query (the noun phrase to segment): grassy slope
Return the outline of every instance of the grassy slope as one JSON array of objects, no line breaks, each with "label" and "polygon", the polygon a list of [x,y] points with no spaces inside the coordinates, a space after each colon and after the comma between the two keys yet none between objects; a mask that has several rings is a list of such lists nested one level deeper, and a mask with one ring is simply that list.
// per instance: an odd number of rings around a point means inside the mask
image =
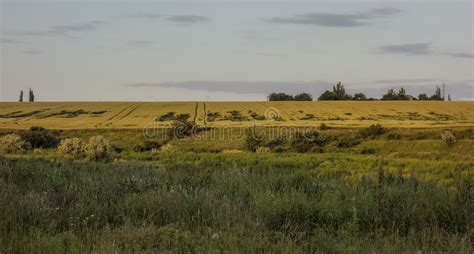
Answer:
[{"label": "grassy slope", "polygon": [[[263,117],[268,109],[278,111],[282,117],[282,121],[255,121],[251,120],[239,121],[220,120],[208,123],[209,126],[225,127],[229,126],[274,125],[296,126],[309,125],[316,126],[323,122],[336,127],[356,127],[367,126],[374,123],[379,123],[389,127],[426,128],[437,127],[474,126],[474,102],[421,102],[413,101],[395,102],[390,102],[206,102],[206,112],[219,112],[223,119],[230,111],[237,110],[245,117],[250,118],[250,111],[254,112]],[[33,125],[40,125],[47,128],[68,129],[101,128],[142,128],[149,124],[153,123],[155,118],[168,112],[187,113],[194,117],[196,102],[48,102],[26,103],[7,103],[0,103],[0,128],[6,129],[27,128]],[[198,109],[197,122],[204,124],[204,102],[198,102]],[[302,120],[310,113],[316,117],[310,120]]]}]

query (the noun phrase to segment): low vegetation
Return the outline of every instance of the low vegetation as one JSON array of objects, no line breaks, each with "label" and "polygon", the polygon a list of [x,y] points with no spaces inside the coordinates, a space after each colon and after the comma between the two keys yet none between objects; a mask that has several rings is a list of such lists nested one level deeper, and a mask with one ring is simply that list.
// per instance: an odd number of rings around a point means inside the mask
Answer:
[{"label": "low vegetation", "polygon": [[[314,174],[314,169],[323,168],[328,158],[312,158],[300,166],[283,167],[269,161],[269,155],[259,154],[263,160],[238,154],[223,156],[171,154],[163,159],[162,166],[146,163],[89,164],[69,162],[51,162],[40,160],[21,160],[0,158],[0,216],[0,251],[5,252],[40,252],[49,253],[90,252],[216,252],[223,250],[234,252],[257,252],[264,250],[279,252],[328,252],[350,250],[357,252],[389,253],[396,252],[441,252],[472,253],[472,229],[474,192],[463,171],[457,171],[455,188],[420,181],[415,174],[406,177],[386,172],[380,163],[374,165],[376,174],[363,175],[355,182],[348,184],[343,173]],[[192,158],[199,159],[198,163],[189,163]]]}]

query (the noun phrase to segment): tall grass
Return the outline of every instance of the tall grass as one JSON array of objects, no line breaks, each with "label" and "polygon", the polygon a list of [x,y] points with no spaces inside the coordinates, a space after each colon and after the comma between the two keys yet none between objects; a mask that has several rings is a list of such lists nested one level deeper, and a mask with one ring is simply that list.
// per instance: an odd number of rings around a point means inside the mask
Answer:
[{"label": "tall grass", "polygon": [[186,154],[162,157],[160,163],[134,162],[108,164],[89,162],[85,163],[66,161],[20,160],[0,158],[0,251],[57,253],[62,252],[82,253],[87,252],[209,252],[213,251],[250,252],[272,251],[277,252],[332,252],[343,251],[366,252],[393,252],[408,251],[473,253],[472,243],[474,204],[472,182],[459,169],[454,188],[419,180],[415,175],[405,177],[389,173],[382,166],[383,178],[367,174],[355,182],[344,181],[344,174],[318,174],[325,160],[313,159],[297,167],[282,163],[266,167],[246,155],[210,155]]}]

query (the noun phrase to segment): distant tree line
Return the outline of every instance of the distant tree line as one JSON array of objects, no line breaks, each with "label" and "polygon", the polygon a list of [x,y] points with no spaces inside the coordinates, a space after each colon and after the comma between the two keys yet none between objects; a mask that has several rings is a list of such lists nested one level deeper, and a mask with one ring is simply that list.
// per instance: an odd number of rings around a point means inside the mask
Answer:
[{"label": "distant tree line", "polygon": [[272,93],[268,96],[268,100],[271,101],[311,101],[313,100],[312,95],[311,95],[308,93],[302,93],[295,95],[295,96],[284,93]]},{"label": "distant tree line", "polygon": [[[368,101],[379,100],[375,98],[369,98],[363,93],[357,93],[353,95],[346,92],[344,86],[340,81],[337,84],[333,86],[332,90],[327,90],[321,94],[318,98],[319,101],[336,101],[341,100]],[[388,90],[386,94],[384,94],[380,100],[435,100],[441,101],[445,99],[444,98],[441,92],[441,89],[437,86],[434,94],[430,96],[424,93],[420,94],[416,97],[406,93],[406,90],[402,87],[397,92],[393,88]],[[313,100],[312,96],[308,93],[302,93],[294,96],[284,93],[271,93],[268,97],[269,101],[311,101]],[[452,100],[449,94],[448,96],[448,100]]]}]

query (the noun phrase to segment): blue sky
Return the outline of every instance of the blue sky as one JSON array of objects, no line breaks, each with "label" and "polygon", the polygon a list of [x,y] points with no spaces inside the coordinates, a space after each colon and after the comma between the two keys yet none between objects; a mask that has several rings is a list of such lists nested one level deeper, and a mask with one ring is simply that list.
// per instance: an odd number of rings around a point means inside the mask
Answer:
[{"label": "blue sky", "polygon": [[379,97],[389,88],[404,86],[408,92],[417,95],[422,92],[431,93],[444,81],[453,99],[470,100],[474,99],[473,54],[473,1],[348,1],[216,1],[85,1],[1,0],[1,100],[17,100],[19,90],[33,88],[39,101],[71,100],[76,101],[144,100],[150,101],[207,100],[265,100],[265,95],[274,90],[293,93],[305,91],[313,93],[315,97],[338,81],[342,81],[351,93],[364,92],[370,96]]}]

